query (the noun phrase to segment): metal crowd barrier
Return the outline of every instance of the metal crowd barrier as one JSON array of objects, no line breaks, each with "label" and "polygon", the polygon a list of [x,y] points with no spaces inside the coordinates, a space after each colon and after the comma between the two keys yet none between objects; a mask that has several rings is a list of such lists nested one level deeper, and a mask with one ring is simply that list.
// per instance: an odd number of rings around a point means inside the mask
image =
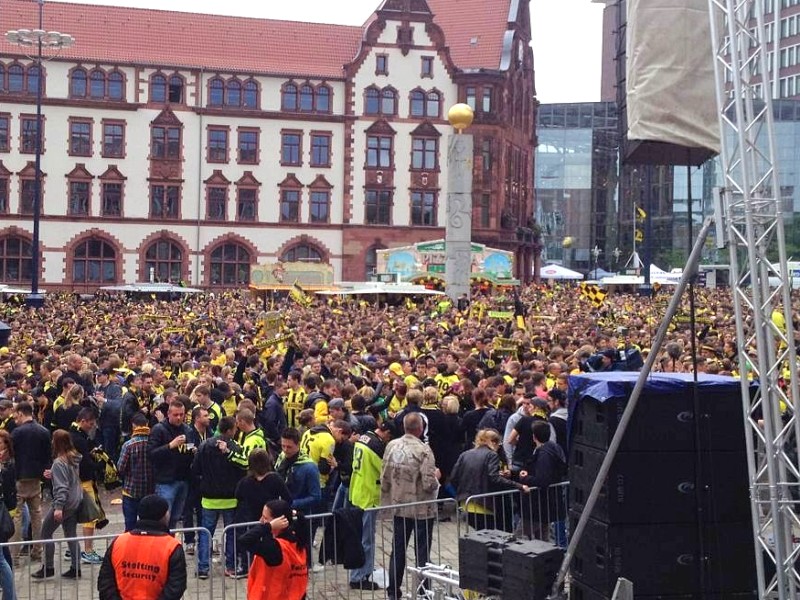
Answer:
[{"label": "metal crowd barrier", "polygon": [[465,519],[467,534],[470,530],[497,529],[513,533],[518,537],[548,541],[565,548],[567,543],[567,514],[569,482],[562,482],[545,489],[532,488],[527,493],[516,490],[509,490],[471,496],[458,506]]},{"label": "metal crowd barrier", "polygon": [[[97,534],[92,536],[61,537],[50,540],[24,541],[11,542],[0,544],[0,551],[11,550],[15,547],[26,548],[29,550],[18,558],[18,566],[13,569],[15,588],[17,600],[39,600],[43,599],[60,600],[71,598],[85,600],[100,598],[97,586],[100,565],[82,563],[78,557],[81,575],[78,579],[68,579],[61,576],[72,566],[71,558],[67,552],[71,543],[77,543],[79,552],[84,550],[85,541],[91,540],[94,549],[100,557],[104,557],[109,545],[121,534]],[[196,556],[186,556],[187,568],[187,588],[184,598],[200,600],[213,598],[216,590],[222,590],[212,568],[208,579],[202,581],[196,577]],[[44,546],[52,542],[55,546],[53,566],[55,573],[54,577],[41,580],[34,579],[30,576],[43,566]],[[29,555],[35,544],[42,548],[42,560],[31,560]],[[209,533],[207,529],[197,527],[176,529],[172,533],[176,535],[192,531]]]},{"label": "metal crowd barrier", "polygon": [[[406,566],[423,566],[428,563],[457,565],[460,524],[456,503],[453,498],[380,507],[364,511],[362,523],[372,520],[375,526],[374,545],[374,567],[370,577],[381,588],[373,590],[350,587],[350,572],[340,564],[344,558],[336,550],[340,541],[348,547],[361,541],[356,539],[340,539],[341,532],[333,524],[334,514],[328,513],[307,516],[310,531],[316,530],[309,544],[311,559],[307,597],[314,600],[340,598],[383,600],[387,597],[386,589],[393,563],[402,575],[401,591],[407,595],[414,586],[414,578],[406,573]],[[246,599],[246,581],[223,580],[223,595],[224,599]],[[230,529],[234,531],[235,555],[239,550],[236,540],[243,532],[257,523],[233,524],[223,529],[222,540]],[[427,510],[434,515],[431,519],[410,519],[395,518],[397,512]],[[402,560],[391,561],[395,534],[399,542],[408,540],[402,553]],[[418,542],[422,551],[418,556],[416,550]],[[423,552],[427,543],[428,552]]]}]

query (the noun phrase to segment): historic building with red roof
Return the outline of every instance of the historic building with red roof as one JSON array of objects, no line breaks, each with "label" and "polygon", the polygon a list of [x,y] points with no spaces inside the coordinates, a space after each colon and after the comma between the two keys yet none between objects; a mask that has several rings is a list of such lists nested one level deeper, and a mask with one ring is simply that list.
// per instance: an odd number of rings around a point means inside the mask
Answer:
[{"label": "historic building with red roof", "polygon": [[[44,62],[41,74],[22,48],[0,39],[0,283],[18,285],[30,282],[36,134],[36,88],[41,79],[43,100],[42,155],[41,279],[43,288],[91,291],[102,285],[155,280],[184,281],[196,286],[219,287],[247,284],[251,263],[308,260],[332,264],[337,281],[363,281],[376,266],[376,250],[444,237],[447,187],[448,108],[457,102],[468,102],[475,111],[474,125],[473,240],[515,252],[517,277],[529,281],[538,252],[532,193],[536,103],[528,0],[384,0],[363,27],[355,27],[54,2],[44,4],[44,29],[70,33],[77,42]],[[38,3],[34,0],[4,0],[0,16],[0,31],[38,26]]]}]

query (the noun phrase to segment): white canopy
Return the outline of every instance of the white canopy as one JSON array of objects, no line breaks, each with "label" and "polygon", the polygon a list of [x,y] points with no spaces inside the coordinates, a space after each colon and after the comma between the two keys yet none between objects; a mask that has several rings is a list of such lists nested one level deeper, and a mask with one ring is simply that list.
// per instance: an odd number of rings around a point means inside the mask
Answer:
[{"label": "white canopy", "polygon": [[584,276],[582,274],[557,264],[549,264],[540,268],[539,274],[541,278],[546,279],[576,280],[583,279]]},{"label": "white canopy", "polygon": [[185,287],[170,283],[133,283],[129,284],[100,287],[104,291],[116,291],[136,293],[169,293],[182,294],[201,293],[203,290],[197,288]]}]

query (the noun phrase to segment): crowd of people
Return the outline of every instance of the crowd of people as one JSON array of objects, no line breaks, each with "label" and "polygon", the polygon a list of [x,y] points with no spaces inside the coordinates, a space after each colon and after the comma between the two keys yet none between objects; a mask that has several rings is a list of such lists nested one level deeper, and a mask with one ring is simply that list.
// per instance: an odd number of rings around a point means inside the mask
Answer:
[{"label": "crowd of people", "polygon": [[[615,294],[596,304],[572,287],[532,285],[515,292],[496,290],[454,304],[440,296],[374,304],[356,300],[259,299],[246,292],[205,293],[171,301],[118,295],[49,295],[44,309],[34,310],[13,302],[0,305],[0,318],[11,326],[10,342],[0,349],[0,461],[5,505],[16,525],[12,540],[31,539],[29,546],[15,545],[0,557],[0,581],[4,600],[14,598],[11,569],[27,556],[42,563],[34,579],[54,577],[53,544],[44,543],[59,525],[69,537],[76,533],[81,505],[86,497],[99,509],[98,484],[115,467],[122,486],[122,510],[126,532],[200,527],[200,534],[184,533],[179,555],[196,555],[196,578],[209,578],[211,542],[218,524],[260,522],[240,538],[225,540],[224,575],[246,578],[255,598],[274,576],[270,570],[291,563],[283,572],[300,591],[316,561],[310,545],[320,521],[314,520],[307,536],[301,533],[302,517],[350,506],[364,510],[359,527],[363,556],[348,577],[352,588],[375,590],[375,512],[366,509],[396,504],[387,595],[400,598],[407,544],[414,535],[418,565],[425,562],[437,513],[433,500],[450,496],[462,503],[472,527],[495,528],[502,508],[463,505],[469,496],[507,489],[533,495],[566,478],[568,374],[613,369],[623,352],[658,353],[655,371],[681,372],[696,367],[708,373],[737,374],[733,302],[727,290],[696,289],[697,356],[692,357],[687,301],[670,326],[667,343],[656,349],[651,344],[669,297]],[[90,537],[105,521],[102,508],[96,518],[82,524],[83,548],[70,544],[71,567],[61,577],[80,578],[82,564],[102,564],[100,585],[120,590],[132,583],[114,571],[109,552],[104,558],[95,551]],[[564,543],[563,515],[523,510],[515,525],[519,533]],[[52,499],[43,518],[42,485],[52,486]]]}]

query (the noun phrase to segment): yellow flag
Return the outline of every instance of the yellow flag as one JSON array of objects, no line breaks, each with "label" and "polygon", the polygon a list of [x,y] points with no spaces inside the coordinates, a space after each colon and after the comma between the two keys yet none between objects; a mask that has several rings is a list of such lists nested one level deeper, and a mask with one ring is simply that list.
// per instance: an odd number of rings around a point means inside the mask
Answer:
[{"label": "yellow flag", "polygon": [[640,229],[636,229],[635,234],[635,241],[638,242],[642,242],[644,238],[644,234],[643,233]]},{"label": "yellow flag", "polygon": [[585,283],[580,284],[580,293],[592,302],[596,307],[600,307],[603,303],[607,294],[607,292],[598,286]]},{"label": "yellow flag", "polygon": [[636,205],[636,210],[637,220],[643,221],[646,218],[647,214],[641,207],[637,206]]}]

